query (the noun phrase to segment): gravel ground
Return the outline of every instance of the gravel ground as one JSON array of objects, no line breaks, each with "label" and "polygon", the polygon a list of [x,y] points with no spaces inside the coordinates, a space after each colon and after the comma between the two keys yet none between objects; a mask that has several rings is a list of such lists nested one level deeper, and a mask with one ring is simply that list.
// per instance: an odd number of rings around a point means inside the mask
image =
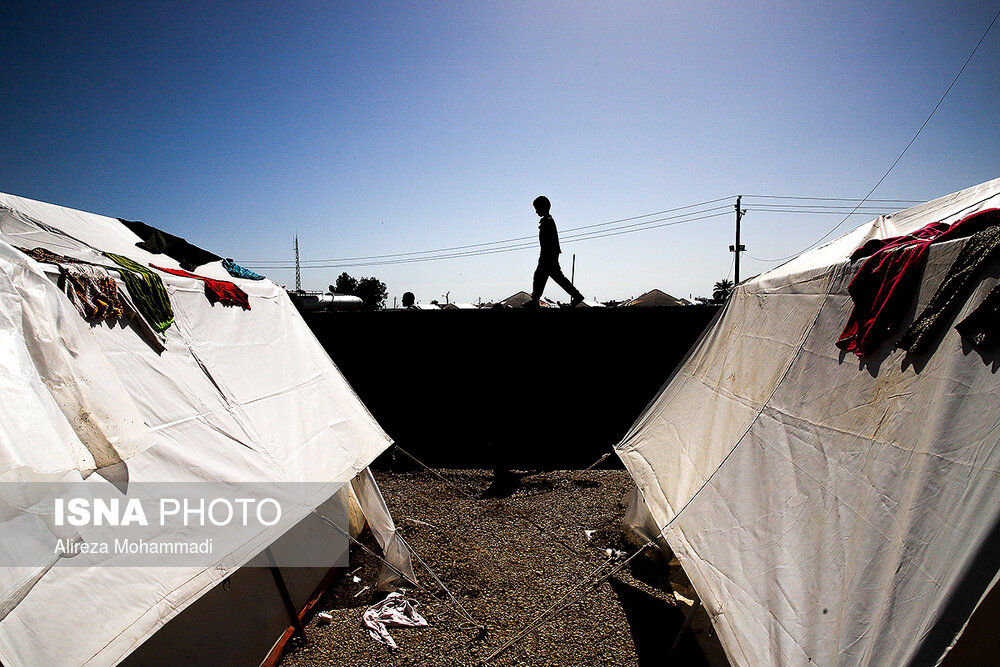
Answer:
[{"label": "gravel ground", "polygon": [[[293,640],[281,663],[282,667],[310,667],[318,665],[478,665],[609,560],[605,549],[635,552],[621,531],[625,496],[633,482],[623,470],[520,473],[514,491],[491,489],[491,472],[474,470],[437,470],[444,480],[427,471],[375,474],[391,513],[408,542],[473,618],[487,629],[483,636],[457,612],[438,585],[414,562],[420,581],[428,590],[411,592],[430,627],[389,629],[399,648],[394,652],[370,639],[360,620],[366,608],[384,596],[371,590],[381,563],[358,548],[352,551],[351,568],[362,581],[356,584],[345,575],[320,601],[313,612],[328,611],[333,623],[318,625],[315,614],[306,627],[309,642]],[[706,665],[695,641],[689,634],[675,653],[668,652],[683,621],[682,608],[677,608],[668,577],[684,577],[679,567],[669,567],[643,554],[598,586],[583,586],[547,620],[491,661],[490,665]],[[367,532],[361,541],[375,544]]]}]

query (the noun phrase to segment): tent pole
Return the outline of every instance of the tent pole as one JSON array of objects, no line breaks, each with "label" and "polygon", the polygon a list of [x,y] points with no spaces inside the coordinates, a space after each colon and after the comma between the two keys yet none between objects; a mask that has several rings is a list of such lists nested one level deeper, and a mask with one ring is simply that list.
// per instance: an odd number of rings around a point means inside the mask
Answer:
[{"label": "tent pole", "polygon": [[308,641],[305,632],[304,626],[295,608],[294,603],[289,592],[280,570],[277,566],[272,553],[270,547],[266,547],[265,551],[269,564],[269,568],[278,588],[291,621],[296,633],[300,635],[304,640]]},{"label": "tent pole", "polygon": [[701,601],[700,598],[696,597],[691,607],[688,611],[682,627],[678,633],[670,650],[672,652],[676,651],[683,638],[689,633],[694,617],[701,605]]}]

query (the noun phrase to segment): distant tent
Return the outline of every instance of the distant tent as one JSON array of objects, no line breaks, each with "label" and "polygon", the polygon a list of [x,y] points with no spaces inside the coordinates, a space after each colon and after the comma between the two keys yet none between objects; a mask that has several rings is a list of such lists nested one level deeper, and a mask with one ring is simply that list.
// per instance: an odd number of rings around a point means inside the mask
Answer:
[{"label": "distant tent", "polygon": [[[531,300],[531,295],[524,291],[520,291],[499,302],[507,307],[518,308],[522,307]],[[543,297],[540,300],[540,307],[557,307],[555,304]]]},{"label": "distant tent", "polygon": [[633,307],[677,306],[684,305],[688,305],[689,302],[674,297],[658,289],[653,289],[641,295],[622,304],[620,306]]},{"label": "distant tent", "polygon": [[[127,497],[145,482],[247,484],[310,483],[328,492],[304,498],[274,525],[260,531],[234,551],[220,552],[217,566],[127,567],[59,567],[57,554],[40,564],[0,567],[0,661],[6,667],[29,665],[115,665],[162,632],[200,628],[202,644],[213,648],[190,656],[179,646],[144,653],[140,664],[258,664],[290,623],[289,613],[266,569],[240,568],[263,549],[279,546],[295,532],[321,522],[318,513],[329,504],[360,506],[391,561],[412,574],[406,554],[367,466],[391,444],[300,317],[283,289],[270,281],[234,279],[219,261],[196,257],[197,275],[185,275],[173,253],[199,249],[176,242],[162,254],[137,246],[144,242],[119,220],[0,193],[0,473],[0,530],[47,519],[15,496],[26,482],[68,481]],[[76,272],[45,260],[46,252],[109,267],[121,304],[107,295],[73,288]],[[286,572],[292,599],[298,609],[316,589],[327,570],[306,568]],[[18,545],[0,542],[0,564],[7,558]],[[211,537],[213,526],[191,529],[195,537]],[[122,316],[102,319],[121,305]],[[268,588],[256,584],[262,571]],[[151,270],[151,263],[172,271]]]},{"label": "distant tent", "polygon": [[517,307],[521,307],[526,303],[531,300],[531,295],[524,291],[520,291],[502,300],[500,303],[505,306],[517,308]]},{"label": "distant tent", "polygon": [[[989,298],[999,299],[1000,253],[994,251],[961,291],[951,270],[988,242],[976,236],[930,243],[897,328],[874,331],[886,339],[863,358],[835,346],[856,305],[846,289],[865,261],[849,259],[861,245],[914,233],[935,222],[945,226],[1000,206],[1000,178],[874,221],[739,286],[714,323],[616,449],[640,490],[642,513],[665,538],[699,595],[733,665],[935,665],[949,649],[1000,576],[1000,374],[1000,352],[994,347],[979,348],[954,329]],[[944,285],[941,299],[953,303],[927,350],[917,355],[895,348],[902,334]],[[997,216],[989,212],[973,219],[988,222],[988,238],[997,240]],[[1000,336],[995,301],[985,336]],[[996,653],[995,624],[989,633]]]}]

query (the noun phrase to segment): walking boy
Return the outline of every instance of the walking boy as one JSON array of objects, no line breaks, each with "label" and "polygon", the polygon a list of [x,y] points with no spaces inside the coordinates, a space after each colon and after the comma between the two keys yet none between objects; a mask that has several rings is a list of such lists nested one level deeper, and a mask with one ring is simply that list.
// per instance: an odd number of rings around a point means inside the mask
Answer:
[{"label": "walking boy", "polygon": [[553,217],[549,214],[551,204],[547,197],[539,196],[533,202],[536,214],[540,216],[539,231],[540,254],[537,267],[534,273],[531,299],[524,307],[537,308],[549,276],[571,296],[570,305],[574,307],[584,300],[583,296],[565,276],[562,272],[559,263],[560,249],[557,230]]}]

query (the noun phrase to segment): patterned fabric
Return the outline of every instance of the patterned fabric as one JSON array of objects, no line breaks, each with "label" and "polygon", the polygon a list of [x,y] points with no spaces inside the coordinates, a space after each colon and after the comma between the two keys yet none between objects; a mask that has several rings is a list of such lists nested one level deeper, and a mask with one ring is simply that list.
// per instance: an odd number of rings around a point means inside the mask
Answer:
[{"label": "patterned fabric", "polygon": [[167,293],[159,276],[149,269],[124,256],[105,252],[104,255],[120,266],[121,277],[134,301],[137,308],[155,331],[161,332],[167,329],[174,321],[174,315]]},{"label": "patterned fabric", "polygon": [[83,264],[60,265],[60,287],[74,306],[86,319],[115,320],[124,317],[116,283],[107,270],[102,267]]},{"label": "patterned fabric", "polygon": [[232,277],[253,280],[263,280],[265,277],[249,269],[247,269],[237,264],[231,258],[227,258],[222,261],[222,265]]},{"label": "patterned fabric", "polygon": [[980,269],[995,256],[1000,246],[1000,227],[996,225],[977,232],[966,242],[957,258],[949,269],[943,281],[924,310],[902,335],[897,343],[897,347],[915,354],[924,354],[928,352],[954,314],[963,304],[969,290],[980,273]]},{"label": "patterned fabric", "polygon": [[155,269],[176,275],[200,280],[204,282],[206,295],[211,303],[221,303],[225,306],[238,306],[246,310],[251,310],[247,293],[232,282],[217,280],[194,274],[182,270],[170,269],[151,264],[149,265]]},{"label": "patterned fabric", "polygon": [[[137,333],[159,354],[165,350],[163,338],[154,330],[125,293],[119,291],[116,283],[107,272],[111,270],[124,274],[125,269],[118,267],[104,267],[81,260],[57,254],[40,247],[30,250],[15,246],[19,250],[37,261],[54,264],[60,268],[60,285],[80,313],[86,318],[101,317],[108,320],[120,318],[128,322]],[[88,275],[96,278],[93,288],[93,296],[88,298],[85,286],[81,295],[73,283],[77,280],[88,280],[88,278],[68,278],[71,274],[75,276]],[[86,301],[91,301],[94,315],[89,315],[87,306],[81,304]],[[102,310],[101,301],[107,302],[107,314]],[[102,283],[104,276],[110,281],[110,286]],[[114,293],[114,305],[110,296],[113,287]],[[117,313],[113,318],[109,312]],[[102,296],[97,296],[98,291]]]},{"label": "patterned fabric", "polygon": [[37,247],[33,249],[28,249],[17,246],[13,246],[18,250],[39,262],[55,264],[81,264],[88,263],[81,260],[66,256],[59,255],[41,247]]}]

